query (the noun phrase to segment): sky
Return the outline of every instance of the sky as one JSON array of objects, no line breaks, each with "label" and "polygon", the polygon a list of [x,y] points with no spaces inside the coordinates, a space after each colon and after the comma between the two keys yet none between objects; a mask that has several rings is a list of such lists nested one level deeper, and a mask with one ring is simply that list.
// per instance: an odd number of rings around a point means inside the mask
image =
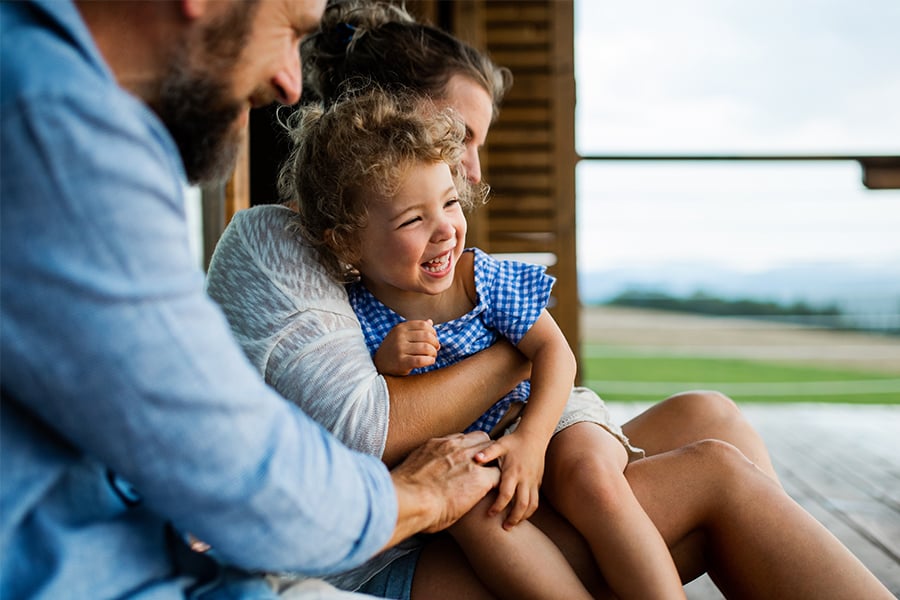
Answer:
[{"label": "sky", "polygon": [[[576,132],[578,153],[585,154],[900,154],[900,0],[684,0],[576,1]],[[577,169],[579,269],[583,271],[686,262],[708,262],[738,270],[755,271],[814,262],[852,263],[861,265],[900,264],[900,191],[868,191],[861,183],[861,170],[855,162],[749,163],[603,163],[582,161]]]}]

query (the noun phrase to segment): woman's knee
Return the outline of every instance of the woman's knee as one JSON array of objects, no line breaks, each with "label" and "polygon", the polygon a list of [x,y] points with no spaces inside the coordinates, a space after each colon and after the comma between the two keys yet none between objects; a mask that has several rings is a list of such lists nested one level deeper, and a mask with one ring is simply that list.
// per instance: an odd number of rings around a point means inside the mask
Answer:
[{"label": "woman's knee", "polygon": [[739,484],[747,481],[749,477],[754,477],[759,474],[759,470],[753,462],[747,458],[743,452],[731,443],[716,439],[703,439],[684,446],[681,450],[697,463],[697,468],[710,477],[723,484],[730,482]]},{"label": "woman's knee", "polygon": [[665,401],[675,411],[683,417],[691,421],[705,420],[712,421],[728,421],[736,419],[743,419],[743,415],[735,402],[725,394],[712,390],[695,390],[680,393],[669,397]]}]

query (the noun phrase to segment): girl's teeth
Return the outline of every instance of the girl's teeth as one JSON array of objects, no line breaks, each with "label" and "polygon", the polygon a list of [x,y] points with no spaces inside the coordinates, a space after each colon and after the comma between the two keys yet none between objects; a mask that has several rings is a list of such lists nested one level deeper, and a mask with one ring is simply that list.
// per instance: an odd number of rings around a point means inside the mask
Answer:
[{"label": "girl's teeth", "polygon": [[431,272],[439,272],[445,268],[449,260],[449,253],[443,256],[429,261],[423,265],[425,269]]}]

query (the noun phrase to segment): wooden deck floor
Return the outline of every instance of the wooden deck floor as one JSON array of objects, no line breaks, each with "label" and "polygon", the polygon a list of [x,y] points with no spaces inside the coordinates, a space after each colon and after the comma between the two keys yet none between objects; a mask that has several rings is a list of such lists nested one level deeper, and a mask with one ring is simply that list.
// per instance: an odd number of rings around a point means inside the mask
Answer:
[{"label": "wooden deck floor", "polygon": [[[900,597],[900,406],[785,404],[781,405],[744,405],[743,411],[765,439],[783,486],[802,506],[821,522],[853,552],[896,596]],[[686,586],[690,600],[709,600],[724,598],[706,576]],[[614,417],[621,422],[643,409],[646,405],[610,403]]]}]

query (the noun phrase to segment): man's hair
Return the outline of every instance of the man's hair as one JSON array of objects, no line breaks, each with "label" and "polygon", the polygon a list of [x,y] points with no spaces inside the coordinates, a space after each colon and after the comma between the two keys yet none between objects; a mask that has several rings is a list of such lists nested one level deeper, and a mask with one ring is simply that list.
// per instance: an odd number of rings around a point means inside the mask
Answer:
[{"label": "man's hair", "polygon": [[301,108],[287,119],[287,123],[294,146],[279,175],[279,189],[282,199],[298,212],[293,225],[303,238],[318,251],[322,262],[336,279],[343,282],[354,280],[359,275],[352,266],[359,258],[358,232],[367,225],[367,200],[390,200],[402,185],[410,169],[417,165],[444,162],[450,167],[462,207],[468,210],[486,198],[487,186],[468,182],[461,162],[464,152],[465,124],[451,108],[439,110],[427,99],[407,93],[391,93],[371,85],[362,90],[347,92],[330,105],[315,104]]},{"label": "man's hair", "polygon": [[318,32],[308,37],[301,45],[305,92],[327,104],[339,98],[348,87],[356,87],[359,79],[372,81],[389,91],[408,89],[437,101],[445,99],[449,80],[455,75],[464,75],[479,84],[491,97],[495,119],[501,102],[512,82],[512,73],[507,69],[496,65],[483,53],[438,28],[416,22],[405,9],[382,1],[350,0],[331,0],[327,6]]}]

